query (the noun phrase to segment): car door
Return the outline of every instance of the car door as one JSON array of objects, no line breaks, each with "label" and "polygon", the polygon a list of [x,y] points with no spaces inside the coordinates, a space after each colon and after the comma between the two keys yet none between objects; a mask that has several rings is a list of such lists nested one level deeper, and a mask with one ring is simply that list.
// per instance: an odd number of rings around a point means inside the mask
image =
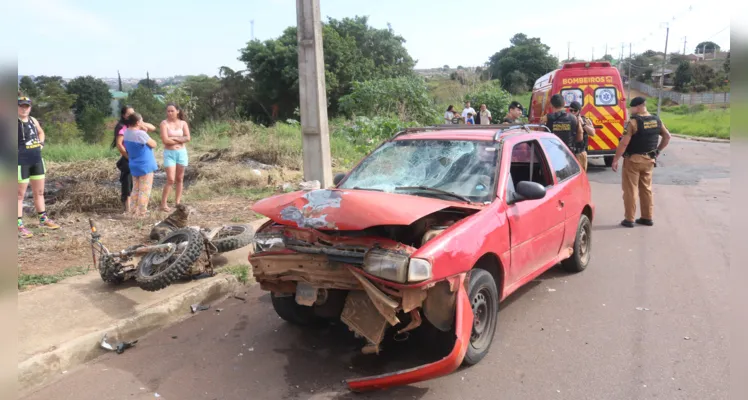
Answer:
[{"label": "car door", "polygon": [[552,169],[556,178],[556,185],[559,191],[558,196],[564,211],[564,217],[565,231],[562,249],[571,247],[573,244],[581,211],[584,206],[583,195],[581,187],[582,183],[580,177],[582,170],[577,160],[566,145],[562,141],[556,137],[543,137],[540,141],[548,157]]},{"label": "car door", "polygon": [[[555,184],[554,175],[538,140],[525,140],[515,144],[510,151],[510,166],[507,179],[506,214],[510,229],[512,284],[520,284],[532,274],[554,262],[558,254],[564,234],[564,214],[560,190]],[[543,199],[516,201],[513,186],[525,180],[537,182],[546,188],[546,195]]]}]

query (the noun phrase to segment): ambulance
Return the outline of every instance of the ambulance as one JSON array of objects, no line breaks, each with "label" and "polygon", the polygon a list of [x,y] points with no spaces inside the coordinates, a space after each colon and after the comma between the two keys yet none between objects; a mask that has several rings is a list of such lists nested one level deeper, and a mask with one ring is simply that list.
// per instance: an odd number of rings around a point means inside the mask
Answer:
[{"label": "ambulance", "polygon": [[552,112],[550,98],[555,94],[562,94],[567,108],[572,101],[577,101],[582,105],[581,114],[592,120],[597,135],[589,137],[587,153],[589,158],[604,158],[605,166],[611,166],[614,155],[628,118],[624,88],[619,71],[608,62],[574,62],[565,64],[561,67],[537,79],[533,87],[528,113],[529,123],[540,123],[541,117]]}]

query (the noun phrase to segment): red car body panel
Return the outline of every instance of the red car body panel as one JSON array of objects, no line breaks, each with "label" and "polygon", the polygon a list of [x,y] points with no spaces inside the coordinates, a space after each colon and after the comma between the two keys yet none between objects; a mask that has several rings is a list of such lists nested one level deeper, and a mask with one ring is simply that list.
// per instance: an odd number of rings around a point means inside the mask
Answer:
[{"label": "red car body panel", "polygon": [[[584,170],[560,183],[552,167],[544,170],[553,182],[546,188],[546,197],[507,205],[506,198],[513,149],[516,144],[533,140],[538,142],[545,163],[551,158],[539,138],[551,138],[552,134],[514,129],[502,134],[496,146],[501,155],[496,186],[496,200],[486,205],[364,190],[323,190],[291,193],[270,198],[256,203],[253,210],[270,218],[280,224],[298,227],[302,229],[317,228],[339,230],[360,230],[377,225],[408,225],[427,215],[448,208],[475,209],[473,214],[461,219],[411,253],[409,257],[429,260],[432,266],[432,279],[414,284],[397,284],[359,270],[368,280],[399,289],[417,288],[436,282],[459,278],[455,317],[456,342],[450,354],[437,362],[404,371],[347,381],[349,388],[355,391],[380,389],[422,381],[448,374],[459,367],[469,344],[473,317],[465,285],[466,275],[482,260],[488,258],[498,269],[496,278],[500,301],[559,262],[570,257],[581,213],[586,212],[592,220],[594,210],[587,176]],[[395,140],[453,139],[493,141],[496,129],[477,129],[468,131],[445,131],[399,135]],[[377,238],[357,238],[354,242],[363,243]],[[320,192],[318,199],[310,199],[308,193]]]},{"label": "red car body panel", "polygon": [[455,328],[456,340],[452,351],[445,357],[438,361],[411,369],[376,376],[346,380],[347,385],[352,391],[361,392],[381,389],[410,384],[435,378],[449,374],[460,366],[466,353],[469,344],[473,321],[473,314],[465,286],[466,273],[458,275],[457,296],[455,319]]},{"label": "red car body panel", "polygon": [[484,206],[401,194],[362,190],[346,190],[331,189],[306,192],[295,192],[267,198],[257,202],[251,209],[256,212],[266,216],[280,224],[289,225],[305,228],[317,228],[337,230],[360,230],[379,225],[408,225],[422,217],[449,207],[480,209]]}]

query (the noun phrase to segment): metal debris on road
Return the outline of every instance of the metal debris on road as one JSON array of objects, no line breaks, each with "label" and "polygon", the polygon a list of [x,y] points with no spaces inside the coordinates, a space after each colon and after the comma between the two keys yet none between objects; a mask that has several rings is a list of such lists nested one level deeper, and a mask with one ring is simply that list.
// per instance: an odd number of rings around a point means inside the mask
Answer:
[{"label": "metal debris on road", "polygon": [[650,311],[650,309],[649,308],[637,307],[636,306],[636,310],[641,311]]},{"label": "metal debris on road", "polygon": [[194,304],[192,306],[191,304],[191,309],[192,313],[196,313],[198,311],[204,311],[209,309],[210,307],[210,305],[206,305]]},{"label": "metal debris on road", "polygon": [[125,350],[134,346],[138,341],[137,340],[130,342],[121,342],[114,346],[110,344],[107,340],[107,334],[105,334],[101,341],[100,346],[105,349],[110,351],[114,351],[118,354],[122,354]]},{"label": "metal debris on road", "polygon": [[686,340],[690,340],[691,338],[687,336],[683,338]]}]

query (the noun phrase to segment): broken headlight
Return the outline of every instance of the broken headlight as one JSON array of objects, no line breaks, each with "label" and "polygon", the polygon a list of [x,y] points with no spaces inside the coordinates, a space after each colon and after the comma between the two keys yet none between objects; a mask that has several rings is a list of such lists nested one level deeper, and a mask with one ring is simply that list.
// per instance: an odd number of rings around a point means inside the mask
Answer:
[{"label": "broken headlight", "polygon": [[407,254],[399,253],[382,249],[371,249],[365,254],[363,270],[372,275],[388,280],[401,283],[405,283],[407,281],[409,257]]},{"label": "broken headlight", "polygon": [[285,248],[284,238],[282,232],[260,232],[255,235],[254,240],[254,252],[256,253],[273,250],[280,250]]},{"label": "broken headlight", "polygon": [[428,260],[416,258],[412,258],[409,263],[408,272],[408,282],[419,282],[427,280],[432,278],[432,266]]},{"label": "broken headlight", "polygon": [[411,258],[406,254],[380,249],[373,249],[368,251],[364,259],[364,271],[372,275],[388,280],[399,283],[418,282],[429,280],[432,276],[432,270],[430,262],[423,259]]}]

